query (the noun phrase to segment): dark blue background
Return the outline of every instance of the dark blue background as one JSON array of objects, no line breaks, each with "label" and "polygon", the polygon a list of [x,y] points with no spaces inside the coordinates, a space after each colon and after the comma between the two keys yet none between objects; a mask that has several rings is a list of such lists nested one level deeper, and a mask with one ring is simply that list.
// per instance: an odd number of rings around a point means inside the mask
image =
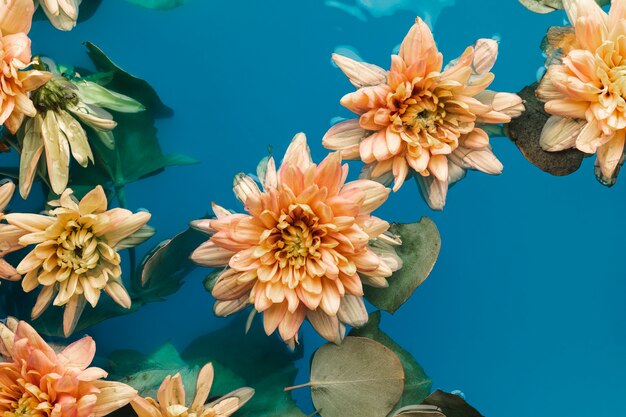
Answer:
[{"label": "dark blue background", "polygon": [[[377,214],[390,221],[411,222],[428,215],[436,220],[443,239],[442,253],[430,277],[395,317],[384,316],[384,330],[413,353],[433,379],[435,388],[463,391],[470,402],[489,417],[619,415],[626,405],[624,374],[626,370],[626,277],[624,273],[625,193],[623,179],[611,190],[595,181],[590,158],[578,173],[562,178],[551,177],[529,164],[505,137],[491,140],[506,169],[499,178],[473,173],[451,190],[444,213],[432,213],[409,181]],[[164,174],[128,186],[128,207],[150,209],[158,234],[151,243],[172,236],[209,210],[211,201],[240,210],[231,190],[231,176],[240,171],[252,171],[271,145],[280,156],[295,133],[306,131],[316,160],[326,155],[320,140],[334,116],[350,116],[339,104],[339,97],[352,90],[342,73],[330,64],[330,54],[339,45],[351,45],[367,60],[387,68],[391,50],[399,44],[415,18],[415,12],[398,12],[390,16],[363,21],[318,1],[195,0],[173,11],[148,11],[119,0],[106,0],[93,18],[81,24],[72,33],[60,33],[42,21],[32,30],[33,50],[70,64],[88,64],[80,42],[93,41],[128,71],[148,80],[177,114],[158,123],[163,149],[190,155],[203,162],[198,166],[168,169]],[[563,23],[564,14],[534,15],[512,0],[457,0],[457,4],[443,10],[433,29],[446,61],[455,57],[477,38],[499,36],[502,50],[496,68],[495,90],[517,91],[534,80],[543,60],[538,45],[548,26]],[[212,299],[200,286],[206,271],[197,270],[180,291],[163,303],[149,305],[137,314],[105,322],[93,329],[101,356],[114,349],[134,347],[148,352],[169,339],[181,347],[200,334],[229,322],[212,316]],[[306,353],[311,353],[321,342],[305,324]],[[415,10],[432,10],[435,0],[415,0]],[[298,381],[307,381],[306,359]]]}]

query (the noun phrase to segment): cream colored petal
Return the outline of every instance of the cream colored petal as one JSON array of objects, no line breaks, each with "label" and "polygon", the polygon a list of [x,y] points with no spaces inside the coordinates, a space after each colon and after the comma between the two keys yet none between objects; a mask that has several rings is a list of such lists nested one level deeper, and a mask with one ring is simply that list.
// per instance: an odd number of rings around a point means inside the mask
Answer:
[{"label": "cream colored petal", "polygon": [[320,309],[317,311],[309,311],[307,314],[307,318],[318,333],[321,336],[327,340],[334,343],[339,344],[343,338],[340,332],[339,322],[337,317],[330,317]]},{"label": "cream colored petal", "polygon": [[137,396],[132,399],[130,404],[133,409],[138,417],[164,417],[159,409],[154,405],[142,397]]},{"label": "cream colored petal", "polygon": [[38,166],[38,164],[44,149],[43,137],[41,127],[43,119],[39,114],[33,119],[28,120],[25,125],[25,129],[20,134],[22,137],[22,152],[20,155],[20,159],[19,182],[20,194],[25,200],[30,192]]},{"label": "cream colored petal", "polygon": [[59,127],[65,135],[69,143],[73,157],[82,167],[86,167],[90,160],[93,164],[94,159],[88,140],[86,133],[78,121],[77,121],[65,111],[61,111],[57,113],[57,119]]},{"label": "cream colored petal", "polygon": [[245,387],[234,391],[207,405],[206,409],[212,409],[216,416],[221,417],[227,417],[233,414],[251,399],[255,392],[253,389]]},{"label": "cream colored petal", "polygon": [[118,304],[123,307],[127,309],[131,308],[131,299],[123,285],[114,281],[110,281],[104,289],[107,294]]},{"label": "cream colored petal", "polygon": [[415,178],[423,197],[431,209],[436,210],[443,210],[444,205],[445,205],[448,188],[448,183],[443,181],[438,180],[432,176],[428,176],[416,175]]},{"label": "cream colored petal", "polygon": [[336,124],[330,128],[323,138],[322,141],[323,146],[328,149],[341,151],[341,155],[343,159],[359,159],[359,142],[365,137],[367,132],[360,126],[359,119],[351,119]]},{"label": "cream colored petal", "polygon": [[116,226],[101,236],[108,242],[111,247],[113,247],[122,240],[136,232],[144,226],[151,218],[151,214],[147,212],[137,212],[121,220],[114,225]]},{"label": "cream colored petal", "polygon": [[60,130],[58,124],[56,115],[54,111],[48,110],[46,114],[42,127],[42,135],[44,143],[48,173],[53,191],[57,194],[61,194],[65,189],[67,185],[69,177],[69,157],[70,153],[69,144],[66,137]]},{"label": "cream colored petal", "polygon": [[207,400],[213,383],[214,375],[214,369],[211,363],[208,363],[201,369],[198,375],[196,387],[196,390],[193,401],[190,407],[191,410],[199,410],[203,407]]},{"label": "cream colored petal", "polygon": [[56,289],[56,285],[52,285],[43,287],[38,296],[35,304],[32,310],[31,315],[31,319],[35,320],[37,318],[47,309],[52,302],[57,293]]},{"label": "cream colored petal", "polygon": [[22,277],[13,266],[9,264],[6,260],[0,258],[0,278],[5,279],[9,281],[17,281]]},{"label": "cream colored petal", "polygon": [[542,129],[540,140],[540,145],[544,150],[552,152],[573,148],[576,144],[576,139],[586,124],[586,121],[582,120],[578,120],[570,118],[557,116],[551,116]]},{"label": "cream colored petal", "polygon": [[597,149],[597,160],[601,170],[602,174],[605,178],[611,178],[613,175],[620,161],[624,155],[625,130],[621,130],[615,134],[611,140]]},{"label": "cream colored petal", "polygon": [[215,315],[219,317],[226,317],[230,315],[238,312],[250,305],[249,295],[245,295],[240,298],[235,300],[220,301],[216,301],[213,308]]},{"label": "cream colored petal", "polygon": [[82,103],[78,106],[68,106],[67,109],[68,110],[82,120],[81,121],[95,129],[107,131],[114,129],[117,125],[110,113],[99,107]]},{"label": "cream colored petal", "polygon": [[4,0],[0,6],[0,31],[5,35],[17,33],[28,33],[31,27],[31,23],[35,8],[32,0]]},{"label": "cream colored petal", "polygon": [[85,298],[80,295],[75,295],[70,298],[69,302],[65,305],[63,317],[63,330],[65,337],[69,337],[73,332],[81,316],[85,306],[86,302]]},{"label": "cream colored petal", "polygon": [[475,75],[483,75],[490,71],[496,61],[498,54],[498,42],[492,39],[483,38],[477,41],[474,46],[474,55],[472,63],[472,70]]},{"label": "cream colored petal", "polygon": [[38,232],[44,230],[56,221],[54,217],[36,214],[22,213],[9,213],[4,217],[7,222],[28,232]]},{"label": "cream colored petal", "polygon": [[4,211],[12,197],[14,193],[15,189],[15,183],[8,181],[1,184],[0,187],[0,212]]},{"label": "cream colored petal", "polygon": [[108,204],[106,194],[102,186],[98,185],[93,189],[86,194],[79,203],[78,208],[80,214],[83,215],[95,213],[101,213],[106,211]]},{"label": "cream colored petal", "polygon": [[354,327],[360,327],[364,325],[368,322],[368,313],[362,298],[354,295],[346,294],[341,300],[340,306],[337,315],[338,319],[342,322]]},{"label": "cream colored petal", "polygon": [[303,171],[306,171],[312,163],[310,151],[304,133],[298,133],[293,139],[288,148],[282,161],[281,168],[287,165],[292,165],[298,167]]},{"label": "cream colored petal", "polygon": [[465,169],[473,169],[493,175],[498,175],[502,173],[503,166],[493,153],[489,146],[481,149],[470,149],[462,147],[459,147],[448,156],[451,162]]},{"label": "cream colored petal", "polygon": [[233,184],[233,190],[237,198],[245,205],[247,200],[249,196],[256,197],[260,197],[260,191],[256,183],[252,178],[245,174],[239,173],[234,177]]},{"label": "cream colored petal", "polygon": [[333,52],[332,57],[333,62],[340,68],[354,86],[358,88],[380,84],[386,82],[386,71],[378,66],[362,62],[359,62],[345,56]]},{"label": "cream colored petal", "polygon": [[115,250],[119,251],[125,249],[131,248],[137,246],[152,237],[156,233],[155,229],[148,225],[144,225],[140,229],[121,241],[115,246]]},{"label": "cream colored petal", "polygon": [[591,154],[595,153],[598,147],[607,142],[609,138],[605,138],[595,123],[587,123],[583,128],[577,138],[575,144],[576,148],[583,152]]},{"label": "cream colored petal", "polygon": [[192,253],[190,259],[194,262],[200,265],[210,267],[218,267],[227,265],[235,252],[224,249],[220,247],[211,241],[208,241],[203,243],[196,249]]},{"label": "cream colored petal", "polygon": [[125,384],[118,382],[97,380],[92,382],[100,391],[93,412],[93,417],[102,417],[126,405],[137,395],[137,391]]},{"label": "cream colored petal", "polygon": [[22,85],[22,90],[26,92],[32,91],[40,87],[46,83],[52,78],[52,74],[48,71],[32,70],[27,71],[19,72],[18,77]]}]

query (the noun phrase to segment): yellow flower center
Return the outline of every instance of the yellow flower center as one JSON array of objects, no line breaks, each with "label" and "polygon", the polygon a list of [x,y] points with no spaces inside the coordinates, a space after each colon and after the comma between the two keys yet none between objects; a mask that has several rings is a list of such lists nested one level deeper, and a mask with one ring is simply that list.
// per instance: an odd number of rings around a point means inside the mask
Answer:
[{"label": "yellow flower center", "polygon": [[269,240],[274,242],[276,250],[274,255],[281,268],[285,268],[288,265],[297,268],[305,267],[307,260],[310,256],[317,257],[321,256],[317,251],[321,244],[321,236],[326,234],[319,226],[319,219],[308,205],[304,204],[295,204],[290,206],[288,211],[280,215],[278,223],[273,234]]},{"label": "yellow flower center", "polygon": [[57,240],[58,244],[57,250],[58,266],[70,269],[79,274],[84,273],[96,267],[100,258],[100,254],[97,249],[99,240],[95,237],[90,228],[84,228],[79,225],[69,226],[65,231],[61,233]]},{"label": "yellow flower center", "polygon": [[46,417],[50,416],[53,406],[49,403],[49,396],[40,390],[37,386],[27,382],[20,377],[15,384],[4,388],[0,392],[2,399],[0,403],[0,408],[2,417]]}]

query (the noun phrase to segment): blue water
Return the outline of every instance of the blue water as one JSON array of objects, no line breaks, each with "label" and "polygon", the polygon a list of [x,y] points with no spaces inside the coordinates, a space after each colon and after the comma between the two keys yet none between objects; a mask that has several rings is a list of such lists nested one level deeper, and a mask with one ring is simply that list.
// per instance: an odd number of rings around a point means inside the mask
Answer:
[{"label": "blue water", "polygon": [[[473,173],[451,190],[444,213],[432,213],[409,182],[377,214],[390,221],[411,222],[428,215],[437,222],[444,244],[434,272],[395,316],[384,316],[383,329],[416,357],[434,381],[434,388],[463,391],[468,401],[487,416],[525,417],[619,415],[626,405],[624,375],[626,371],[626,278],[624,271],[626,189],[622,178],[612,190],[597,184],[590,159],[575,175],[555,178],[530,165],[507,138],[493,138],[494,150],[506,167],[502,177]],[[171,11],[148,11],[119,0],[106,0],[92,19],[80,24],[72,33],[62,33],[39,21],[31,33],[35,52],[50,55],[60,62],[88,65],[80,41],[92,40],[127,70],[149,81],[176,115],[158,123],[161,144],[166,151],[189,154],[202,162],[197,166],[169,169],[160,175],[128,186],[128,207],[150,209],[158,233],[152,243],[183,230],[189,220],[206,215],[212,201],[240,210],[230,186],[234,173],[253,170],[271,144],[280,156],[295,132],[306,131],[315,159],[325,156],[320,141],[332,118],[351,115],[339,105],[339,98],[352,89],[341,72],[330,64],[330,54],[339,46],[355,48],[364,59],[387,67],[391,50],[399,44],[419,10],[429,15],[439,47],[449,61],[477,38],[497,36],[502,42],[493,89],[513,92],[534,81],[543,61],[538,45],[548,26],[563,23],[564,13],[541,16],[527,11],[514,0],[461,0],[453,1],[415,0],[412,11],[399,9],[387,16],[361,8],[356,16],[318,1],[192,1]],[[120,348],[136,348],[147,352],[168,340],[181,347],[200,334],[227,324],[230,320],[213,318],[211,297],[200,286],[206,271],[198,270],[188,278],[180,292],[163,303],[148,305],[137,314],[105,322],[92,329],[101,356]],[[305,352],[309,355],[323,342],[305,325]],[[308,360],[302,360],[298,381],[306,381]]]}]

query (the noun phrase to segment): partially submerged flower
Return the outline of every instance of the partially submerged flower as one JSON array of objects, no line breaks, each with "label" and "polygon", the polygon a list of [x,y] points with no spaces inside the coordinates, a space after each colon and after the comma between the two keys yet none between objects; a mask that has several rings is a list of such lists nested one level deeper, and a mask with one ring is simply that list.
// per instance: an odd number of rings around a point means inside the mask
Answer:
[{"label": "partially submerged flower", "polygon": [[495,77],[489,71],[495,62],[498,48],[497,42],[489,39],[481,39],[472,47],[467,48],[461,57],[442,69],[443,56],[437,50],[431,31],[419,17],[403,41],[398,55],[392,55],[391,69],[387,71],[374,65],[356,61],[334,53],[333,60],[359,90],[342,97],[341,104],[361,117],[339,123],[331,128],[324,137],[323,144],[329,149],[341,151],[344,158],[362,160],[366,165],[363,175],[389,185],[394,180],[394,190],[398,190],[409,176],[414,174],[430,206],[434,209],[442,209],[445,201],[448,185],[463,177],[466,169],[475,169],[491,174],[500,174],[503,166],[492,153],[488,134],[482,129],[481,125],[506,123],[524,110],[521,98],[515,94],[494,92],[486,90]]},{"label": "partially submerged flower", "polygon": [[608,14],[592,0],[565,0],[563,4],[574,30],[552,30],[552,41],[558,48],[558,54],[550,55],[547,71],[537,91],[537,96],[546,102],[545,110],[552,115],[541,133],[541,146],[548,151],[557,151],[574,148],[589,154],[596,154],[597,177],[604,183],[612,184],[617,176],[618,168],[623,160],[626,135],[626,0],[614,0]]},{"label": "partially submerged flower", "polygon": [[41,6],[45,14],[48,18],[53,26],[58,29],[64,31],[71,31],[76,25],[79,13],[79,7],[82,1],[83,0],[35,0],[37,6]]},{"label": "partially submerged flower", "polygon": [[259,189],[251,177],[240,173],[235,179],[234,192],[249,214],[233,214],[218,205],[212,206],[217,219],[201,220],[191,223],[198,229],[215,234],[192,254],[192,260],[201,265],[212,267],[226,267],[219,276],[213,290],[216,315],[227,315],[253,304],[256,311],[264,313],[264,327],[268,335],[278,329],[281,337],[290,344],[297,341],[298,330],[306,317],[324,338],[337,342],[344,338],[345,323],[358,327],[367,322],[367,313],[362,298],[364,284],[386,288],[388,277],[402,265],[392,245],[399,244],[398,239],[386,234],[390,224],[370,214],[388,198],[389,189],[376,182],[366,179],[345,183],[349,167],[341,165],[341,155],[337,152],[329,155],[318,166],[312,162],[305,136],[299,133],[293,140],[278,171],[272,158],[259,170],[263,189]]},{"label": "partially submerged flower", "polygon": [[25,116],[33,117],[37,112],[29,97],[29,93],[47,82],[52,77],[50,73],[30,68],[31,62],[31,42],[27,35],[34,10],[32,0],[3,0],[0,4],[0,125],[4,124],[11,133],[15,134],[21,125]]},{"label": "partially submerged flower", "polygon": [[17,273],[25,274],[22,284],[23,290],[28,293],[41,285],[42,289],[32,310],[32,319],[36,318],[52,303],[57,306],[65,306],[63,321],[64,335],[71,334],[87,302],[96,307],[103,289],[119,306],[130,308],[131,300],[121,281],[121,261],[118,250],[134,246],[152,235],[155,231],[145,226],[151,215],[146,212],[133,213],[120,207],[107,210],[107,198],[101,186],[97,186],[79,202],[73,196],[72,189],[67,189],[58,200],[49,202],[53,209],[47,215],[12,213],[5,216],[8,223],[28,232],[18,240],[22,246],[35,245],[34,249],[17,266]]},{"label": "partially submerged flower", "polygon": [[[0,223],[0,278],[15,281],[21,279],[20,275],[13,266],[3,259],[5,255],[20,249],[23,247],[18,242],[20,237],[26,233],[22,230],[14,226]],[[4,217],[4,211],[12,197],[16,186],[11,182],[6,182],[0,185],[0,222]]]},{"label": "partially submerged flower", "polygon": [[144,107],[134,99],[107,89],[93,82],[76,77],[68,78],[60,73],[54,62],[48,59],[41,60],[54,74],[51,80],[33,93],[33,101],[37,110],[33,118],[28,120],[19,134],[22,150],[20,164],[20,193],[24,199],[29,195],[35,175],[39,167],[39,158],[45,158],[47,170],[52,190],[57,194],[61,194],[68,184],[69,175],[70,153],[82,167],[86,167],[94,158],[86,131],[81,126],[81,122],[93,128],[99,140],[103,140],[105,145],[111,148],[114,142],[111,131],[117,126],[113,116],[103,108],[130,113],[143,111]]},{"label": "partially submerged flower", "polygon": [[254,395],[254,390],[250,388],[241,388],[214,400],[206,404],[214,380],[214,370],[212,364],[208,362],[200,371],[198,376],[195,395],[190,405],[186,404],[185,391],[180,374],[166,376],[159,389],[156,400],[149,397],[145,398],[138,396],[132,400],[131,405],[139,417],[229,417],[244,405]]},{"label": "partially submerged flower", "polygon": [[0,414],[6,417],[102,417],[126,405],[137,394],[134,389],[124,383],[102,380],[108,373],[98,367],[89,367],[95,355],[96,345],[91,337],[85,337],[71,344],[58,353],[42,339],[40,335],[29,325],[22,321],[18,323],[10,317],[6,324],[0,324],[0,333],[2,337],[2,345],[0,351],[7,361],[0,363]]}]

